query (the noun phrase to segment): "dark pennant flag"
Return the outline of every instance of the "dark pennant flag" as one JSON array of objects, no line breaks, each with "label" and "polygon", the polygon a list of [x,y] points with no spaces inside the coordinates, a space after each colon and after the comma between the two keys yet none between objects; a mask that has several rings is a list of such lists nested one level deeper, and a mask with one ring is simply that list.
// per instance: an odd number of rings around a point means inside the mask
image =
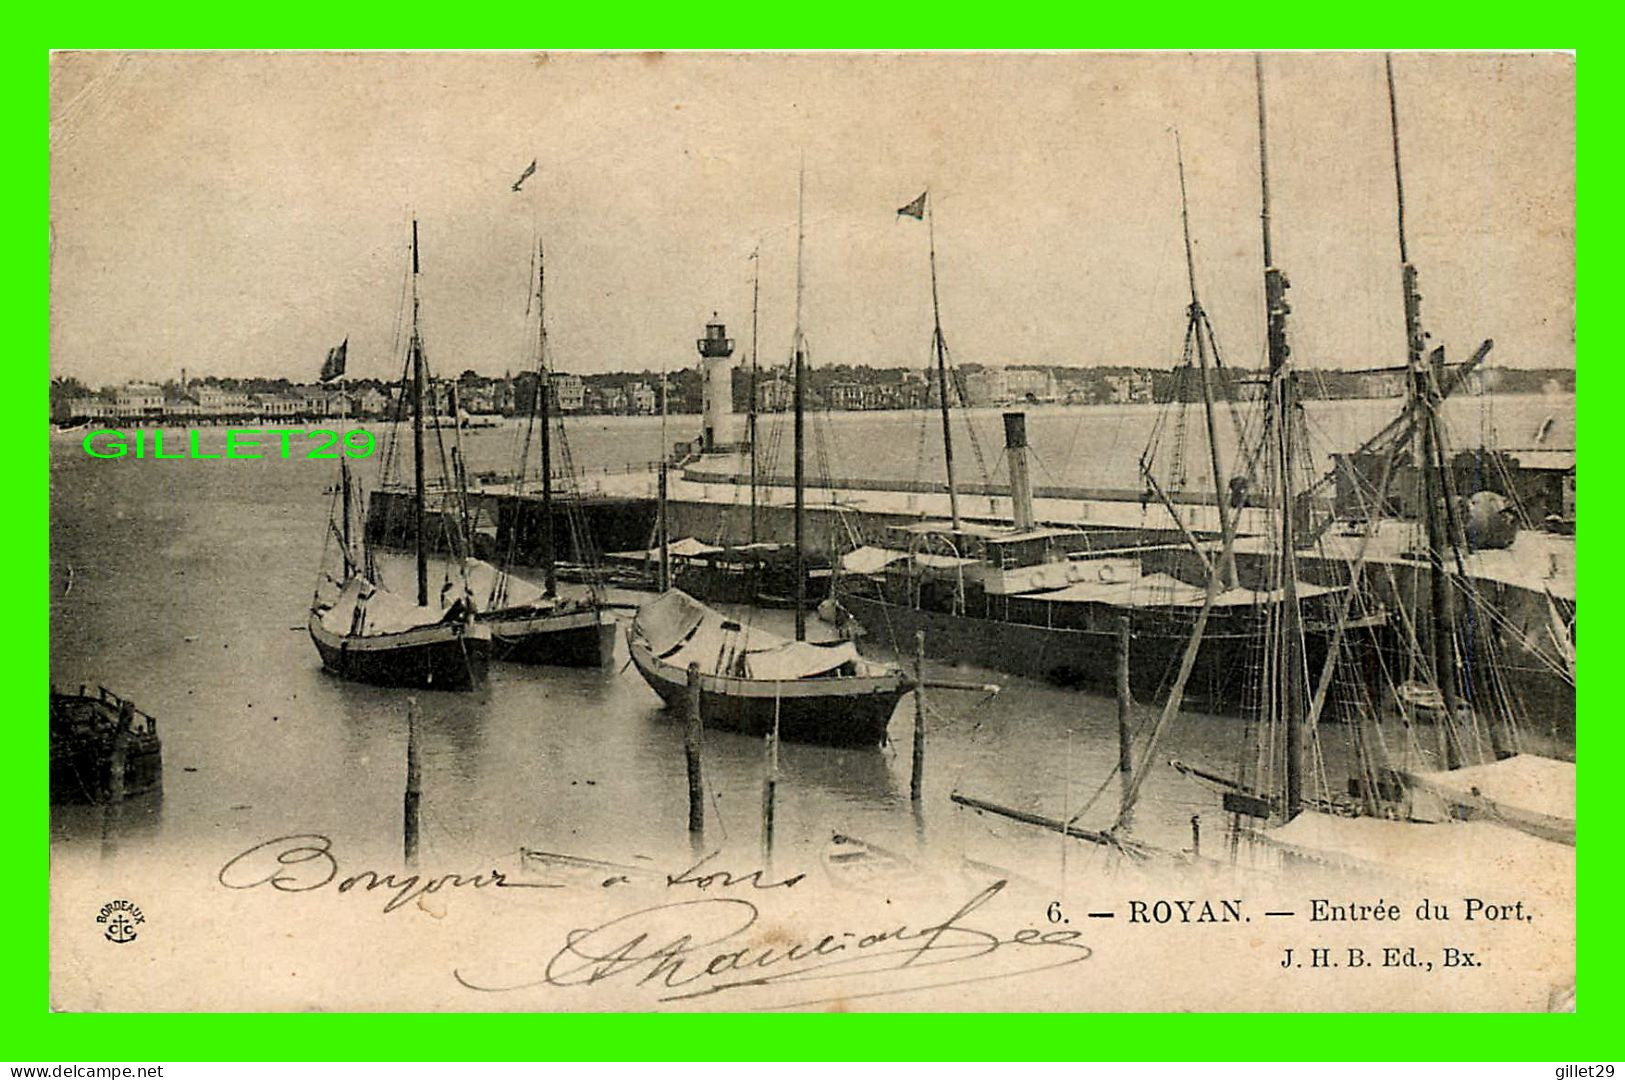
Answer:
[{"label": "dark pennant flag", "polygon": [[343,375],[345,371],[347,352],[347,338],[338,346],[330,349],[322,366],[319,381],[324,383]]},{"label": "dark pennant flag", "polygon": [[537,166],[537,162],[535,159],[526,167],[512,186],[512,191],[516,192],[520,191],[525,180],[535,173]]},{"label": "dark pennant flag", "polygon": [[923,219],[928,192],[923,192],[920,196],[905,206],[897,210],[897,215],[911,217],[917,220]]}]

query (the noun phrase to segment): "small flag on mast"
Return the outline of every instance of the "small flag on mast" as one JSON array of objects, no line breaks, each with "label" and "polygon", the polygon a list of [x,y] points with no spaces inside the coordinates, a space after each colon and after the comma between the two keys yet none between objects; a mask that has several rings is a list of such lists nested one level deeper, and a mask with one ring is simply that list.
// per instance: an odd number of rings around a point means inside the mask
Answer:
[{"label": "small flag on mast", "polygon": [[524,182],[535,173],[537,166],[537,160],[533,158],[533,161],[526,167],[512,186],[512,191],[516,192],[520,191]]},{"label": "small flag on mast", "polygon": [[347,354],[347,336],[341,345],[330,349],[322,366],[319,381],[324,383],[343,375],[345,371]]},{"label": "small flag on mast", "polygon": [[917,220],[923,220],[928,192],[923,192],[920,196],[905,206],[897,210],[897,215],[911,217]]}]

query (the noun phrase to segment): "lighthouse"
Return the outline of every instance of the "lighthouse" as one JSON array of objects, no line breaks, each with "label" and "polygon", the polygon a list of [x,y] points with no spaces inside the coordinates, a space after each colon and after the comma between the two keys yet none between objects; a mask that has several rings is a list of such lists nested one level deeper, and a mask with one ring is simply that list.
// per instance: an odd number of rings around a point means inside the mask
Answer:
[{"label": "lighthouse", "polygon": [[730,447],[733,443],[732,379],[730,359],[734,349],[734,341],[726,336],[726,327],[714,311],[712,320],[706,324],[705,336],[696,342],[702,362],[703,374],[703,452],[714,452]]}]

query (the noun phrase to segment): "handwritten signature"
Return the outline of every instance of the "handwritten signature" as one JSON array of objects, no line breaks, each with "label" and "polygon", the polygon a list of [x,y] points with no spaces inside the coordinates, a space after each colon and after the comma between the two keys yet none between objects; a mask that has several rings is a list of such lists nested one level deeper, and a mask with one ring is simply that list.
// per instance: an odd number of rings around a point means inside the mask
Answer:
[{"label": "handwritten signature", "polygon": [[[1024,975],[1082,962],[1092,954],[1078,931],[1024,928],[1007,935],[971,926],[967,918],[1006,888],[1006,880],[989,884],[947,918],[916,929],[905,925],[866,932],[845,931],[792,942],[753,943],[746,940],[761,915],[755,903],[738,897],[714,897],[663,904],[618,916],[594,928],[569,930],[564,944],[546,960],[539,975],[501,982],[461,968],[453,972],[459,983],[472,990],[498,994],[544,986],[559,988],[597,986],[611,980],[656,988],[665,1003],[752,989],[841,980],[840,1001]],[[786,1001],[776,1007],[811,1005],[827,999]],[[945,979],[939,974],[950,965],[956,969]]]},{"label": "handwritten signature", "polygon": [[[1009,885],[999,879],[987,885],[947,917],[922,926],[898,925],[864,931],[844,930],[799,939],[760,927],[761,909],[744,897],[713,895],[654,905],[616,916],[595,927],[568,930],[561,946],[534,961],[505,955],[504,968],[516,962],[530,971],[516,978],[481,973],[476,966],[455,968],[453,978],[468,990],[496,994],[542,987],[565,989],[617,984],[651,988],[663,1003],[778,988],[770,1008],[785,1008],[970,984],[1050,970],[1082,962],[1093,954],[1077,930],[1031,928],[995,932],[971,921]],[[309,893],[334,884],[338,893],[385,891],[385,914],[444,889],[554,889],[562,884],[513,881],[496,869],[483,873],[426,875],[365,870],[342,878],[331,838],[319,833],[282,836],[255,845],[226,861],[216,876],[223,887],[242,890],[266,887],[283,893]],[[679,874],[666,875],[665,888],[786,890],[804,877],[764,882],[760,870],[742,875],[720,870],[700,871],[709,856]]]}]

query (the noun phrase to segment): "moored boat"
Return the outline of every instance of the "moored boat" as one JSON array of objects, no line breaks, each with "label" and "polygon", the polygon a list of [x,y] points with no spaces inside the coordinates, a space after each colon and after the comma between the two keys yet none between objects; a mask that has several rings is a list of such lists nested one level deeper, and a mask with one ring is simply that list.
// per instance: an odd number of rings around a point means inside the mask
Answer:
[{"label": "moored boat", "polygon": [[873,746],[883,744],[893,711],[912,684],[897,667],[863,660],[849,641],[823,644],[787,639],[729,618],[677,590],[671,590],[640,608],[627,633],[632,664],[668,706],[680,705],[687,695],[689,663],[698,664],[702,715],[706,726],[758,736],[777,731],[784,740],[835,746]]},{"label": "moored boat", "polygon": [[470,690],[484,683],[493,645],[492,629],[470,619],[468,606],[460,601],[443,610],[416,606],[356,574],[348,580],[332,603],[318,604],[310,610],[309,633],[327,670],[343,678],[375,685],[421,689]]},{"label": "moored boat", "polygon": [[529,664],[580,667],[602,667],[613,659],[615,624],[593,600],[546,594],[545,590],[512,576],[481,560],[467,559],[464,567],[476,611],[475,623],[489,632],[493,659]]},{"label": "moored boat", "polygon": [[[413,222],[411,259],[412,319],[408,351],[414,470],[414,524],[417,602],[413,604],[380,585],[369,552],[357,553],[354,545],[352,481],[347,459],[341,456],[336,522],[329,521],[328,533],[338,537],[344,577],[340,579],[323,572],[312,600],[307,629],[326,669],[342,678],[378,685],[422,689],[471,690],[485,683],[491,648],[491,630],[476,623],[464,579],[462,593],[447,606],[431,606],[427,570],[423,406],[426,365],[418,325],[417,279],[419,264],[417,225]],[[342,346],[331,350],[321,372],[323,383],[343,375],[346,349]],[[338,594],[328,601],[321,597],[326,586],[338,585]]]},{"label": "moored boat", "polygon": [[52,803],[109,803],[162,789],[162,747],[155,719],[136,708],[132,703],[102,688],[93,696],[82,686],[76,695],[50,690],[50,799]]}]

